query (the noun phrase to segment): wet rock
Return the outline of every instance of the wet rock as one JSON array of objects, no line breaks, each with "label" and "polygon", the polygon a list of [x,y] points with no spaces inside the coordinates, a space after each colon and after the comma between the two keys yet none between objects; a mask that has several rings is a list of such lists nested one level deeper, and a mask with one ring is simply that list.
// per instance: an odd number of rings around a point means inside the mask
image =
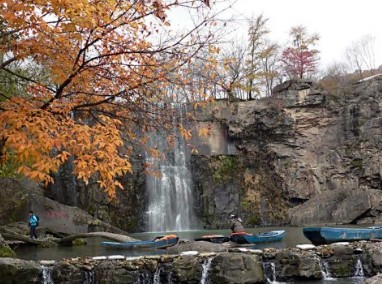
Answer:
[{"label": "wet rock", "polygon": [[0,257],[11,257],[15,256],[15,253],[9,246],[5,241],[1,234],[0,235]]},{"label": "wet rock", "polygon": [[305,252],[302,254],[296,251],[286,251],[277,252],[275,260],[277,278],[283,281],[307,279],[322,279],[322,274],[320,266],[320,259],[315,254],[311,252],[309,253]]},{"label": "wet rock", "polygon": [[346,277],[353,277],[355,273],[356,266],[358,258],[350,244],[337,244],[335,243],[331,245],[333,255],[325,260],[328,264],[330,268],[330,273],[333,277],[337,277],[341,278]]},{"label": "wet rock", "polygon": [[382,283],[382,274],[378,274],[370,278],[365,281],[365,284],[378,284]]},{"label": "wet rock", "polygon": [[5,258],[0,257],[0,283],[13,283],[22,284],[26,283],[30,284],[31,283],[41,283],[42,278],[42,274],[41,267],[37,262],[11,258]]},{"label": "wet rock", "polygon": [[235,253],[222,253],[214,258],[212,261],[211,278],[212,283],[219,283],[223,284],[228,283],[263,283],[264,279],[264,274],[259,258],[260,257],[256,255]]},{"label": "wet rock", "polygon": [[200,263],[199,263],[197,258],[190,256],[183,256],[178,258],[173,262],[174,271],[173,269],[174,274],[173,276],[176,280],[175,279],[176,283],[200,283],[200,280],[202,272],[202,268]]}]

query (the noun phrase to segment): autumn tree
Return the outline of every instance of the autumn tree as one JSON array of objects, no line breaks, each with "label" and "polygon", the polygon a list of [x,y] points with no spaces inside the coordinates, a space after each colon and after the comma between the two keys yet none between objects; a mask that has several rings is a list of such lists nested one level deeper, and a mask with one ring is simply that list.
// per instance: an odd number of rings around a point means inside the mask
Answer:
[{"label": "autumn tree", "polygon": [[[174,75],[184,71],[184,66],[193,61],[193,57],[215,39],[213,29],[217,24],[214,10],[208,7],[210,1],[188,0],[169,1],[161,0],[106,1],[92,0],[38,0],[32,1],[11,0],[0,2],[0,49],[1,59],[0,66],[1,78],[8,80],[2,91],[2,99],[0,103],[0,144],[3,164],[11,162],[18,165],[19,172],[38,181],[53,182],[51,174],[71,157],[76,177],[87,183],[92,176],[96,175],[100,186],[113,196],[116,188],[123,186],[115,179],[132,170],[130,162],[133,143],[146,144],[145,136],[155,127],[166,124],[159,120],[171,117],[171,113],[165,113],[165,100],[170,86],[176,83]],[[199,16],[188,30],[182,33],[174,33],[167,15],[169,10],[191,8]],[[18,91],[12,90],[11,82]],[[143,135],[137,135],[136,129]]]},{"label": "autumn tree", "polygon": [[290,78],[298,78],[302,79],[311,76],[316,71],[319,59],[318,55],[319,51],[315,47],[319,39],[319,34],[309,34],[304,26],[296,26],[291,28],[289,35],[290,37],[290,46],[285,49],[282,53],[283,68],[286,76]]}]

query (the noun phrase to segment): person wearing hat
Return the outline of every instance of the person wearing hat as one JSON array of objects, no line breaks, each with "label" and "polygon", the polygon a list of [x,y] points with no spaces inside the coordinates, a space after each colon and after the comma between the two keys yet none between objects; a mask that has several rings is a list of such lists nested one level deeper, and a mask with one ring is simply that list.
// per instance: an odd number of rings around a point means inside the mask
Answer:
[{"label": "person wearing hat", "polygon": [[232,233],[241,233],[245,232],[245,230],[242,224],[242,222],[241,218],[238,218],[237,215],[232,214],[230,217],[231,223],[231,229]]}]

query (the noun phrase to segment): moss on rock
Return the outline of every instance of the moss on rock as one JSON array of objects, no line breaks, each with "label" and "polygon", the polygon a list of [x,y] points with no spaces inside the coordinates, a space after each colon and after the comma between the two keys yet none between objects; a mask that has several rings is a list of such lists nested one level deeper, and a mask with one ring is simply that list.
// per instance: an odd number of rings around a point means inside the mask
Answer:
[{"label": "moss on rock", "polygon": [[16,256],[15,252],[7,245],[0,245],[0,257],[12,257]]}]

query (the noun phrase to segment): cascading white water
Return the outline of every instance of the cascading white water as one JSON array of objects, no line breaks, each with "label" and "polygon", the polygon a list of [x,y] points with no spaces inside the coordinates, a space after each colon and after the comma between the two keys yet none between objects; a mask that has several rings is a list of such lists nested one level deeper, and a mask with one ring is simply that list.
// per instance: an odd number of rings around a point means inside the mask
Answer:
[{"label": "cascading white water", "polygon": [[354,278],[355,277],[361,277],[361,278],[365,277],[362,263],[359,257],[358,257],[356,261],[355,268]]},{"label": "cascading white water", "polygon": [[95,282],[95,275],[94,271],[90,270],[91,271],[85,271],[85,279],[83,284],[94,284]]},{"label": "cascading white water", "polygon": [[147,176],[148,204],[148,231],[155,232],[181,231],[190,230],[192,226],[193,214],[192,209],[193,205],[192,192],[192,180],[188,165],[190,154],[186,146],[186,143],[183,138],[178,132],[176,126],[177,122],[183,123],[181,113],[183,112],[179,111],[180,117],[174,117],[173,126],[174,147],[169,148],[166,139],[169,136],[159,131],[151,136],[150,145],[158,149],[160,152],[165,154],[165,159],[153,159],[149,154],[145,154],[147,162],[159,170],[161,176],[149,175]]},{"label": "cascading white water", "polygon": [[212,259],[214,258],[209,258],[205,260],[202,265],[202,275],[201,279],[200,284],[206,284],[207,282],[208,273],[211,267]]},{"label": "cascading white water", "polygon": [[42,272],[43,284],[52,284],[54,283],[51,276],[52,272],[50,268],[46,266],[42,265],[44,266],[41,266]]},{"label": "cascading white water", "polygon": [[157,268],[154,274],[153,279],[153,284],[160,284],[160,276],[162,272],[162,267],[157,267]]},{"label": "cascading white water", "polygon": [[334,279],[331,275],[329,268],[329,266],[327,262],[322,259],[319,259],[319,263],[322,275],[324,280],[330,280]]},{"label": "cascading white water", "polygon": [[266,283],[278,283],[276,280],[276,270],[275,263],[273,262],[263,262],[263,265],[264,275],[266,279]]}]

